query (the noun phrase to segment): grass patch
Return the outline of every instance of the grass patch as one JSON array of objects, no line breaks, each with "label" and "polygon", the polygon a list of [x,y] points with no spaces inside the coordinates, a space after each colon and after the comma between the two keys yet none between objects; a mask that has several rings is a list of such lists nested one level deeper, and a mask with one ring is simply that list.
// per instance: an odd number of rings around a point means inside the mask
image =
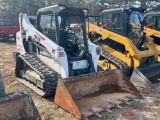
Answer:
[{"label": "grass patch", "polygon": [[45,120],[52,120],[52,116],[51,115],[47,115],[49,116],[46,116]]},{"label": "grass patch", "polygon": [[8,85],[6,87],[5,85],[5,90],[6,94],[13,92],[12,91],[12,86]]}]

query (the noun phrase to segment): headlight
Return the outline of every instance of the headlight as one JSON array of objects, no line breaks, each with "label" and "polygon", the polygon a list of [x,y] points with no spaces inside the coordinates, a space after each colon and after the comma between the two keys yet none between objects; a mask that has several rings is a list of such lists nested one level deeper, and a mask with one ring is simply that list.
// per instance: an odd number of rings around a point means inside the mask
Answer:
[{"label": "headlight", "polygon": [[97,47],[96,50],[97,55],[101,55],[102,51],[101,47]]}]

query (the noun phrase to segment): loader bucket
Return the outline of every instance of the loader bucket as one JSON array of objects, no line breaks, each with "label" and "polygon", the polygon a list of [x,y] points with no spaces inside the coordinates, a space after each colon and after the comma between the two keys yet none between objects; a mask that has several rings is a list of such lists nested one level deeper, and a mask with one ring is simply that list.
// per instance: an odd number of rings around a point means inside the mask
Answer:
[{"label": "loader bucket", "polygon": [[0,120],[41,120],[40,116],[32,100],[32,99],[27,91],[19,91],[21,92],[17,92],[10,94],[0,96]]},{"label": "loader bucket", "polygon": [[146,65],[140,66],[134,69],[134,70],[131,77],[130,81],[138,88],[143,88],[156,89],[160,89],[160,62],[153,62],[155,63],[151,63]]},{"label": "loader bucket", "polygon": [[105,110],[110,110],[111,107],[119,106],[119,104],[125,103],[127,104],[129,100],[133,99],[137,96],[141,96],[138,90],[133,85],[129,80],[129,79],[122,75],[121,71],[117,70],[106,70],[108,71],[87,74],[58,80],[58,81],[54,102],[61,107],[73,114],[77,117],[81,119],[82,118],[84,119],[92,115],[95,115],[100,117],[102,116],[98,113]]}]

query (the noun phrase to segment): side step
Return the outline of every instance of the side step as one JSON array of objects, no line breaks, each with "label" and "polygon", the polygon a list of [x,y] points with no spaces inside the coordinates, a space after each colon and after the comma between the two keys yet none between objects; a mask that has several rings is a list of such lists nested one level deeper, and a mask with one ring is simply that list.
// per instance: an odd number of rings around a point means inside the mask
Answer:
[{"label": "side step", "polygon": [[22,78],[17,78],[17,80],[31,89],[41,96],[45,96],[46,93],[42,90],[38,88],[38,87],[34,85]]}]

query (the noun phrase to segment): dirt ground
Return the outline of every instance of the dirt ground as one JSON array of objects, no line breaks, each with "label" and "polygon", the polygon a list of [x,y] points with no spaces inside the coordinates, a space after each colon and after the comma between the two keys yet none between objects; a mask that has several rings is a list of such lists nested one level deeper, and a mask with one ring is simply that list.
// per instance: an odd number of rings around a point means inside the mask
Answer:
[{"label": "dirt ground", "polygon": [[[15,68],[15,63],[13,59],[13,53],[15,50],[15,42],[11,40],[5,41],[0,40],[0,70],[4,79],[4,81],[6,93],[9,93],[25,89],[28,90],[31,95],[38,110],[43,120],[79,120],[73,116],[75,115],[72,115],[64,110],[53,103],[53,97],[47,98],[48,99],[43,98],[38,95],[33,91],[16,80],[14,72]],[[103,118],[99,118],[95,116],[92,116],[88,118],[91,120],[159,120],[160,118],[160,91],[149,91],[145,90],[141,93],[143,93],[144,99],[138,99],[135,101],[130,101],[131,105],[124,105],[126,104],[121,105],[122,109],[117,108],[113,108],[111,109],[112,113],[105,111],[101,113],[102,117]]]}]

